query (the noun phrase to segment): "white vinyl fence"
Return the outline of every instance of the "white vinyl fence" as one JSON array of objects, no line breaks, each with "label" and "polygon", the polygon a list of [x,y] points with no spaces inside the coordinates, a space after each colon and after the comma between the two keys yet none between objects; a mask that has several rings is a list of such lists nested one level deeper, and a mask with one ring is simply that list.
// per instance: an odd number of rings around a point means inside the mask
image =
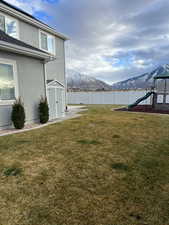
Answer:
[{"label": "white vinyl fence", "polygon": [[[144,96],[148,91],[144,90],[134,90],[130,91],[119,91],[101,92],[68,92],[68,104],[117,104],[128,105],[133,103],[139,98]],[[149,97],[149,98],[139,104],[150,104],[151,101],[151,97]]]}]

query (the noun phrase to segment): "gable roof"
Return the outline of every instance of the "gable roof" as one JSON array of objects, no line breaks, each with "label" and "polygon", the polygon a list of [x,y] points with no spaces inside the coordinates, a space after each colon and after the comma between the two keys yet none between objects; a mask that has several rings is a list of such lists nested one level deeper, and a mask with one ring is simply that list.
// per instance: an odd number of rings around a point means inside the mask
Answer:
[{"label": "gable roof", "polygon": [[[17,13],[26,17],[22,18],[21,16],[22,19],[27,18],[28,21],[28,18],[30,23],[36,23],[37,26],[42,27],[42,29],[46,30],[63,39],[64,40],[69,40],[69,38],[64,35],[63,34],[58,32],[53,28],[48,25],[49,24],[44,23],[33,16],[32,15],[17,7],[12,5],[12,4],[5,2],[7,1],[1,0],[0,1],[0,8],[2,4],[3,5],[5,9],[5,10],[10,8],[13,12],[16,11],[19,12]],[[14,16],[15,15],[18,16],[15,12]]]},{"label": "gable roof", "polygon": [[59,87],[64,88],[64,85],[60,82],[56,80],[47,80],[47,83],[48,87],[53,86],[51,87],[55,86],[53,87]]}]

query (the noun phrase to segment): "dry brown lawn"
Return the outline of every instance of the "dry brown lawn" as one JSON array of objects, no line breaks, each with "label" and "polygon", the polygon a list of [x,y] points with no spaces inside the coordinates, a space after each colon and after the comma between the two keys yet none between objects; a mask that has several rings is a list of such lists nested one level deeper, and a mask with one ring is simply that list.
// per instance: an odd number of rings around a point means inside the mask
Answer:
[{"label": "dry brown lawn", "polygon": [[124,112],[111,112],[112,106],[89,106],[89,111],[83,113],[82,117],[59,123],[40,129],[28,132],[4,137],[0,137],[0,225],[169,225],[169,116],[165,116]]}]

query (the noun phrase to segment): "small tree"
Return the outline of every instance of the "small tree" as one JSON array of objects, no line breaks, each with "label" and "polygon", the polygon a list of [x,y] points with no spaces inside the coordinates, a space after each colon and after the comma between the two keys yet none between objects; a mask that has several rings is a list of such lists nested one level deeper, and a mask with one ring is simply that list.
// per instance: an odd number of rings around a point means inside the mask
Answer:
[{"label": "small tree", "polygon": [[48,105],[47,98],[41,97],[41,99],[39,105],[39,113],[40,123],[41,123],[43,124],[48,122],[49,118],[49,109]]},{"label": "small tree", "polygon": [[12,107],[12,110],[11,119],[13,123],[15,128],[18,129],[22,129],[24,127],[25,121],[25,112],[23,102],[22,103],[21,98],[20,98],[16,100]]}]

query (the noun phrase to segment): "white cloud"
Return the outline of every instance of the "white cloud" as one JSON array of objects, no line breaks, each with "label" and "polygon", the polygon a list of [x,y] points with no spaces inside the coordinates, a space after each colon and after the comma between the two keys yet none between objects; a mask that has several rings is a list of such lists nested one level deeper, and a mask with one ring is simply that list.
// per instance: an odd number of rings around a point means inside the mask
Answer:
[{"label": "white cloud", "polygon": [[[72,39],[66,46],[67,66],[70,69],[74,69],[80,72],[89,74],[107,81],[112,82],[131,77],[131,76],[140,74],[151,69],[158,64],[162,64],[168,62],[169,56],[168,50],[169,44],[168,33],[169,35],[169,27],[168,23],[169,19],[169,15],[168,11],[169,5],[169,0],[143,0],[139,1],[135,0],[71,0],[61,0],[57,3],[54,2],[50,4],[43,0],[9,0],[7,1],[31,13],[35,13],[37,11],[42,11],[49,14],[53,19],[47,21],[59,31],[65,33]],[[106,59],[110,57],[110,61]]]}]

